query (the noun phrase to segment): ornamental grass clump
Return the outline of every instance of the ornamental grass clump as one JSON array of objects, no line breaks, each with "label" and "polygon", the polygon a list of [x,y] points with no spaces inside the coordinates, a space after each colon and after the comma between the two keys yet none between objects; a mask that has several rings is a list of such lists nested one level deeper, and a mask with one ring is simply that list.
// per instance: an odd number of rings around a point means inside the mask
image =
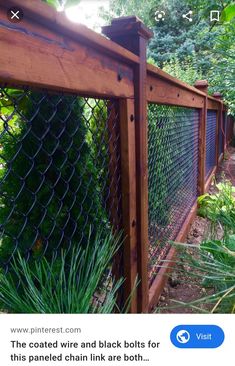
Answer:
[{"label": "ornamental grass clump", "polygon": [[203,242],[200,246],[188,244],[176,244],[177,248],[179,251],[176,264],[182,263],[176,268],[179,273],[185,274],[187,267],[187,275],[193,279],[198,279],[202,286],[208,289],[208,293],[204,296],[187,303],[183,303],[178,301],[172,300],[175,303],[174,308],[185,306],[190,307],[198,312],[223,313],[235,313],[235,238],[230,239],[230,245],[228,241],[223,242],[218,240]]},{"label": "ornamental grass clump", "polygon": [[[110,271],[111,262],[121,243],[121,235],[115,236],[110,233],[105,235],[101,232],[96,235],[95,239],[91,239],[91,235],[89,236],[86,247],[75,245],[71,251],[62,250],[55,260],[48,260],[45,256],[39,261],[31,262],[26,261],[19,252],[14,256],[10,270],[7,274],[0,273],[0,303],[2,310],[14,313],[110,313],[117,309],[116,296],[119,289],[123,282],[123,279],[115,280]],[[109,273],[110,279],[108,288],[104,286],[107,270]]]},{"label": "ornamental grass clump", "polygon": [[235,200],[234,195],[235,189],[229,181],[224,180],[216,186],[218,192],[215,194],[206,194],[198,198],[199,208],[199,214],[209,220],[209,231],[206,239],[200,245],[184,244],[174,243],[178,251],[177,258],[174,262],[177,266],[177,272],[192,278],[192,283],[195,279],[206,289],[206,295],[196,299],[187,303],[180,302],[173,299],[172,302],[175,303],[174,308],[185,306],[190,307],[198,312],[223,313],[235,313]]}]

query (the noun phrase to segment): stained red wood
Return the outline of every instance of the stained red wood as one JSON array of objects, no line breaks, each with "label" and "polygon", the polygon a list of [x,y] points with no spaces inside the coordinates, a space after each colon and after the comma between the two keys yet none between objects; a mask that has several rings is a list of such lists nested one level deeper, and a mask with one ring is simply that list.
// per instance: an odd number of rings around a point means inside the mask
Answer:
[{"label": "stained red wood", "polygon": [[150,76],[154,77],[158,79],[160,78],[180,87],[181,89],[185,89],[194,93],[195,94],[203,96],[206,94],[204,93],[192,86],[186,83],[181,81],[182,80],[177,79],[170,75],[165,72],[159,68],[153,65],[149,64],[147,64],[147,73],[148,77]]},{"label": "stained red wood", "polygon": [[70,38],[80,43],[84,43],[88,46],[105,54],[106,54],[119,61],[124,61],[129,64],[135,64],[139,62],[139,58],[135,55],[119,45],[106,39],[104,37],[88,28],[84,25],[71,22],[66,16],[65,14],[56,11],[55,9],[39,0],[0,0],[0,6],[4,11],[5,17],[7,20],[6,13],[6,9],[8,9],[12,6],[20,7],[24,12],[24,20],[19,24],[23,25],[26,19],[31,19],[34,24],[40,24],[45,28],[54,31]]},{"label": "stained red wood", "polygon": [[135,94],[137,98],[135,107],[136,123],[136,130],[137,174],[137,207],[138,229],[138,258],[139,268],[138,272],[141,280],[139,288],[138,307],[139,312],[148,312],[149,301],[148,268],[148,189],[148,167],[147,163],[148,159],[148,137],[147,114],[146,83],[146,69],[145,65],[146,57],[146,40],[140,37],[139,41],[141,65],[136,67],[135,74]]},{"label": "stained red wood", "polygon": [[206,133],[207,113],[207,101],[208,101],[207,97],[205,97],[204,102],[204,106],[201,110],[200,115],[200,119],[199,140],[199,165],[198,186],[198,191],[200,195],[204,194],[205,190],[205,174],[206,154]]},{"label": "stained red wood", "polygon": [[140,57],[140,63],[134,66],[134,81],[135,103],[135,122],[136,144],[136,183],[137,193],[136,197],[137,205],[137,235],[138,257],[138,273],[140,282],[138,288],[138,312],[147,312],[148,308],[148,235],[148,183],[147,160],[148,153],[147,136],[147,111],[146,88],[146,44],[147,40],[151,34],[142,24],[137,18],[132,18],[130,25],[126,27],[123,23],[123,19],[116,21],[112,29],[112,26],[104,28],[103,32],[108,35],[111,39],[130,50]]},{"label": "stained red wood", "polygon": [[26,19],[21,23],[14,24],[5,19],[6,15],[5,10],[0,10],[1,31],[0,44],[0,81],[12,84],[25,85],[82,94],[91,96],[114,97],[134,97],[133,76],[133,69],[129,66],[83,44],[70,39],[56,33]]},{"label": "stained red wood", "polygon": [[174,81],[174,83],[171,79],[159,77],[159,74],[153,75],[147,75],[147,98],[148,102],[159,103],[157,104],[175,105],[187,107],[199,108],[203,108],[204,96],[202,93],[198,93],[193,90],[195,89],[188,88],[182,88],[182,86]]},{"label": "stained red wood", "polygon": [[219,110],[220,108],[220,101],[219,101],[214,98],[213,99],[210,97],[208,97],[208,109],[215,110]]},{"label": "stained red wood", "polygon": [[208,97],[208,81],[206,80],[199,80],[195,82],[195,88],[204,93],[203,105],[201,109],[200,110],[200,114],[199,135],[199,155],[198,160],[199,164],[198,177],[198,193],[202,195],[203,193],[204,195],[205,185],[205,174],[206,152],[206,127],[207,119]]},{"label": "stained red wood", "polygon": [[[216,166],[205,184],[205,146],[207,109],[225,111],[225,106],[215,98],[208,96],[204,92],[178,80],[152,65],[146,65],[146,41],[152,34],[137,18],[131,17],[113,21],[111,27],[106,27],[106,32],[115,43],[81,25],[71,23],[64,15],[58,13],[50,7],[37,0],[16,0],[0,1],[0,21],[1,25],[0,48],[0,81],[18,86],[25,85],[95,97],[117,98],[119,102],[120,112],[121,155],[121,180],[123,225],[125,234],[124,251],[125,299],[127,299],[132,290],[138,273],[140,282],[137,294],[132,295],[131,312],[146,312],[155,304],[166,281],[170,268],[159,272],[149,292],[147,267],[148,261],[148,179],[147,102],[197,108],[201,110],[199,144],[199,191],[201,195],[207,189],[216,170]],[[118,178],[115,171],[118,164],[114,143],[118,133],[117,130],[109,142],[110,155],[113,159],[109,167],[110,176],[114,178],[110,186],[111,196],[118,207],[116,188]],[[25,18],[19,25],[8,22],[5,9],[14,5],[23,7]],[[196,211],[196,205],[190,213],[176,240],[183,241]],[[115,227],[117,221],[116,212],[112,208],[111,217]],[[110,131],[114,115],[111,113],[108,123]],[[228,129],[228,140],[232,135],[232,123]],[[174,257],[175,251],[171,249],[168,259]],[[130,119],[133,114],[134,120]]]},{"label": "stained red wood", "polygon": [[137,272],[137,224],[136,201],[136,162],[135,139],[135,124],[132,118],[132,115],[134,118],[134,100],[121,99],[119,103],[120,107],[120,120],[121,154],[122,191],[122,220],[124,231],[124,259],[123,257],[125,283],[124,290],[124,297],[126,301],[132,293],[130,311],[132,313],[137,313],[137,294],[136,290]]},{"label": "stained red wood", "polygon": [[220,124],[221,112],[220,114],[221,110],[221,105],[218,107],[220,107],[218,111],[217,109],[216,118],[216,139],[215,152],[216,162],[216,166],[218,166],[219,156],[219,132]]}]

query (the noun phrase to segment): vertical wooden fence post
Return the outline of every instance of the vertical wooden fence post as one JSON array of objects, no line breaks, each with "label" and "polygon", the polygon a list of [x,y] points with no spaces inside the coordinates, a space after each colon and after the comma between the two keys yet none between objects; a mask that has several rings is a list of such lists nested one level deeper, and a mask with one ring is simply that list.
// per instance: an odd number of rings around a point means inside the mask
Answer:
[{"label": "vertical wooden fence post", "polygon": [[[222,95],[218,92],[217,92],[213,94],[214,99],[215,98],[218,99],[219,103],[220,103],[219,108],[217,115],[217,139],[216,162],[217,167],[219,163],[219,140],[220,130],[221,128],[223,132],[223,108]],[[224,142],[224,137],[223,140]]]},{"label": "vertical wooden fence post", "polygon": [[135,54],[139,56],[140,63],[135,66],[134,73],[135,107],[134,118],[136,141],[136,185],[137,223],[137,244],[138,266],[138,274],[140,282],[138,289],[138,312],[148,312],[148,306],[149,289],[148,282],[148,195],[148,187],[147,164],[148,153],[147,126],[147,112],[146,89],[146,48],[148,40],[153,36],[152,32],[147,28],[143,24],[137,17],[125,17],[112,20],[111,26],[103,27],[102,32],[112,40]]},{"label": "vertical wooden fence post", "polygon": [[199,167],[198,186],[198,190],[200,195],[201,195],[205,193],[205,173],[206,151],[206,132],[207,110],[207,102],[208,84],[207,80],[199,80],[195,82],[195,87],[199,90],[205,93],[205,96],[204,105],[200,112],[200,120],[199,141]]},{"label": "vertical wooden fence post", "polygon": [[137,274],[137,228],[136,224],[137,220],[136,209],[136,164],[135,141],[135,128],[133,120],[134,114],[134,100],[124,99],[119,102],[121,148],[121,172],[122,194],[122,201],[123,223],[125,237],[123,258],[124,272],[124,276],[125,280],[124,285],[124,299],[128,301],[128,297],[132,294],[130,308],[130,313],[137,313],[137,292],[132,290],[136,284]]}]

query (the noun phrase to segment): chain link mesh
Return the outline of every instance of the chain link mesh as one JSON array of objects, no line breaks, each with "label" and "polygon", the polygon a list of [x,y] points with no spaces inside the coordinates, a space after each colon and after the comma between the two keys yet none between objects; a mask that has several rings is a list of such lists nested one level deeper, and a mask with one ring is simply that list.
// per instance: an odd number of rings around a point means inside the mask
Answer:
[{"label": "chain link mesh", "polygon": [[[54,94],[47,91],[36,91],[26,88],[16,89],[1,85],[0,90],[0,188],[1,192],[0,211],[0,267],[7,271],[15,252],[19,250],[27,260],[45,256],[49,258],[57,256],[59,248],[70,248],[74,245],[86,245],[89,236],[94,238],[99,227],[110,230],[111,226],[116,230],[121,229],[121,200],[120,147],[119,118],[115,101],[85,98],[72,95]],[[108,292],[112,278],[110,269],[103,284]],[[98,303],[101,297],[97,297]]]},{"label": "chain link mesh", "polygon": [[228,120],[227,115],[224,111],[223,113],[223,122],[224,130],[225,138],[225,142],[227,142],[227,118]]},{"label": "chain link mesh", "polygon": [[175,239],[196,199],[198,191],[197,185],[198,173],[199,110],[193,109],[167,106],[163,105],[149,104],[148,113],[148,166],[149,214],[149,274],[150,286],[153,281],[157,273],[159,265],[162,259],[165,259],[170,247],[169,241]]},{"label": "chain link mesh", "polygon": [[233,129],[234,131],[234,120],[232,116],[230,115],[228,116],[225,111],[224,116],[226,127],[226,141],[228,145],[232,140],[234,135]]},{"label": "chain link mesh", "polygon": [[206,181],[212,171],[216,164],[216,130],[217,112],[212,110],[208,110],[207,113],[206,134],[206,154],[205,175]]},{"label": "chain link mesh", "polygon": [[219,125],[219,129],[218,134],[219,132],[219,147],[218,145],[219,153],[219,158],[221,155],[224,151],[224,135],[225,131],[224,126],[225,125],[224,120],[224,116],[223,118],[220,122]]}]

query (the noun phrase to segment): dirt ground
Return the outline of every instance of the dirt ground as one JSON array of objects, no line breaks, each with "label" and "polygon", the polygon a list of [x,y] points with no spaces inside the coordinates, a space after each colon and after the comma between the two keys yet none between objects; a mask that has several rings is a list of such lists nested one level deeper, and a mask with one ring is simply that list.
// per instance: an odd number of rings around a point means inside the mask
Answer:
[{"label": "dirt ground", "polygon": [[[194,300],[199,299],[209,294],[213,293],[213,289],[203,288],[201,281],[197,279],[187,275],[187,268],[184,268],[184,273],[179,272],[176,267],[169,278],[168,282],[164,289],[159,302],[155,311],[162,313],[198,313],[198,311],[186,306],[177,306],[173,300],[184,303],[188,303]],[[215,181],[219,183],[223,177],[231,181],[235,187],[235,148],[229,148],[228,152],[225,156],[225,160],[221,163],[216,174]],[[196,217],[187,236],[187,243],[194,244],[200,244],[207,235],[209,228],[209,223],[207,219],[197,216]],[[213,180],[208,192],[212,194],[217,191],[216,190]],[[204,304],[200,306],[205,310],[209,310],[208,305]],[[182,264],[179,264],[179,268],[182,268]],[[192,252],[192,256],[196,254]]]}]

